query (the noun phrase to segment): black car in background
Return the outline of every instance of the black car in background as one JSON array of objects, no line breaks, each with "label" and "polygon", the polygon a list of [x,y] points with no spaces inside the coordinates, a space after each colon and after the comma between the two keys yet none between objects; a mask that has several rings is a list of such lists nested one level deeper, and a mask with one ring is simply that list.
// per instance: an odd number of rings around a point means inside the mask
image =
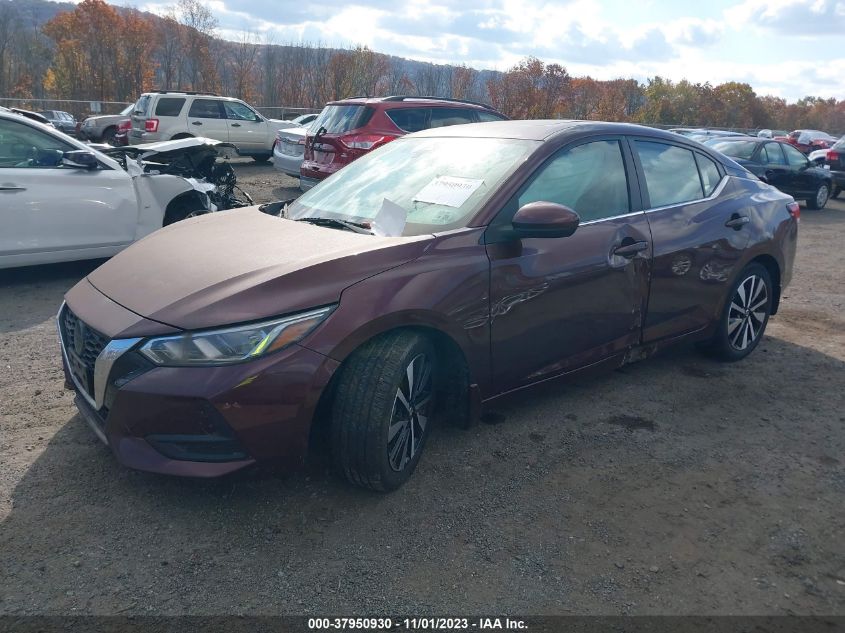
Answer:
[{"label": "black car in background", "polygon": [[808,209],[820,209],[825,206],[833,190],[833,181],[830,171],[816,167],[808,158],[790,144],[765,138],[744,137],[740,138],[716,138],[705,142],[706,145],[733,159],[762,180],[797,199],[805,199]]},{"label": "black car in background", "polygon": [[77,122],[75,118],[69,113],[62,111],[51,111],[43,111],[39,113],[47,118],[54,127],[69,135],[76,135]]},{"label": "black car in background", "polygon": [[827,151],[823,165],[823,169],[828,170],[832,176],[833,184],[833,190],[830,197],[837,198],[843,189],[845,189],[845,136],[843,136]]}]

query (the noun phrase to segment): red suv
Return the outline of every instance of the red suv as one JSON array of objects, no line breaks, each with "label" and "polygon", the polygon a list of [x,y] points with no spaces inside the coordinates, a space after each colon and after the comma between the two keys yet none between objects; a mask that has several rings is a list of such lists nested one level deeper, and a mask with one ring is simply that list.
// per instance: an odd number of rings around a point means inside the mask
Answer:
[{"label": "red suv", "polygon": [[300,187],[303,191],[309,189],[344,166],[370,151],[407,133],[451,125],[506,120],[507,117],[485,104],[462,100],[437,97],[390,96],[377,98],[356,97],[327,103],[306,137],[304,158],[300,170]]}]

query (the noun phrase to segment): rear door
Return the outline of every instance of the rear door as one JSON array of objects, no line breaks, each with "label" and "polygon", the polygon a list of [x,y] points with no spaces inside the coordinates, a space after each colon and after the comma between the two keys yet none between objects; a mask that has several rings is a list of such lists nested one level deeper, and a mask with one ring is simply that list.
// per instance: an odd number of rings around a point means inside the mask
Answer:
[{"label": "rear door", "polygon": [[138,215],[137,203],[131,178],[124,170],[104,168],[90,170],[61,166],[62,152],[80,149],[61,138],[17,121],[0,118],[0,263],[44,263],[68,258],[62,254],[87,249],[105,249],[127,244],[134,239]]},{"label": "rear door", "polygon": [[251,108],[244,103],[236,101],[222,101],[228,127],[228,140],[244,153],[253,152],[259,153],[269,151],[272,144],[271,132],[268,127],[267,121]]},{"label": "rear door", "polygon": [[703,329],[711,324],[719,310],[735,267],[739,262],[749,238],[747,226],[750,218],[741,198],[735,198],[727,191],[729,180],[720,166],[703,153],[663,139],[635,138],[630,142],[637,165],[647,217],[650,225],[654,252],[647,313],[643,333],[643,343],[670,338]]},{"label": "rear door", "polygon": [[209,138],[225,142],[229,142],[229,128],[222,102],[216,99],[195,98],[190,105],[187,116],[187,132],[195,136]]}]

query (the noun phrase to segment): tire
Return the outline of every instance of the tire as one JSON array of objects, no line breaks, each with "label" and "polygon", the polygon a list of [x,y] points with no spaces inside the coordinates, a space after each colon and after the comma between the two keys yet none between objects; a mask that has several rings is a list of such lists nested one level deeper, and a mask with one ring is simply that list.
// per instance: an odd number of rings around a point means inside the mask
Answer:
[{"label": "tire", "polygon": [[164,217],[162,226],[166,226],[191,217],[208,213],[209,211],[205,209],[200,201],[193,197],[178,199],[173,201],[169,204]]},{"label": "tire", "polygon": [[[391,491],[400,487],[412,474],[419,460],[433,423],[436,404],[436,357],[434,347],[428,339],[414,332],[400,331],[379,336],[363,345],[346,360],[340,374],[332,407],[331,426],[332,459],[336,468],[350,483],[376,491]],[[402,422],[403,413],[408,419]]]},{"label": "tire", "polygon": [[842,188],[838,186],[836,186],[830,196],[833,199],[837,199],[839,196],[842,190]]},{"label": "tire", "polygon": [[189,138],[193,138],[195,137],[191,134],[187,133],[179,133],[174,135],[171,139],[172,140],[177,140]]},{"label": "tire", "polygon": [[756,347],[763,336],[772,309],[773,291],[771,278],[767,269],[759,263],[752,263],[743,269],[732,286],[727,296],[716,334],[703,348],[710,355],[722,361],[733,362],[745,359]]},{"label": "tire", "polygon": [[267,155],[257,155],[259,156],[253,155],[255,156],[251,156],[252,160],[257,163],[259,163],[259,164],[268,162],[271,158],[271,156]]},{"label": "tire", "polygon": [[108,126],[104,131],[102,137],[102,142],[110,145],[114,145],[115,141],[115,137],[117,130],[115,126]]},{"label": "tire", "polygon": [[830,190],[827,184],[821,184],[812,198],[807,199],[807,208],[815,210],[818,209],[823,209],[827,202],[830,196]]}]

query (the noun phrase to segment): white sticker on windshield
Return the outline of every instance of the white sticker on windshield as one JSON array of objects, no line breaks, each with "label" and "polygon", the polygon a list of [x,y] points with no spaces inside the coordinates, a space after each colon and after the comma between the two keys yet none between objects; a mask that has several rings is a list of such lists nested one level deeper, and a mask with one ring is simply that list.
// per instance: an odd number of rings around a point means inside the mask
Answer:
[{"label": "white sticker on windshield", "polygon": [[438,176],[430,182],[414,196],[413,200],[416,201],[453,207],[461,207],[467,200],[484,182],[480,179],[470,179],[447,176]]},{"label": "white sticker on windshield", "polygon": [[401,236],[407,221],[407,211],[399,205],[384,197],[382,206],[371,222],[371,228],[374,234],[380,236]]}]

